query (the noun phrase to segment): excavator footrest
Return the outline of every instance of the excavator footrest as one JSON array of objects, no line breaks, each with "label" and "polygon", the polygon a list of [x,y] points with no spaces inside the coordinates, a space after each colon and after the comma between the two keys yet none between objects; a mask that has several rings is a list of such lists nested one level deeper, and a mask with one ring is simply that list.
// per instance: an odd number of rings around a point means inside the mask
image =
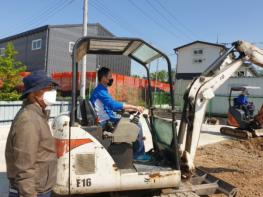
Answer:
[{"label": "excavator footrest", "polygon": [[170,196],[175,197],[188,197],[205,196],[215,194],[223,194],[229,197],[235,197],[237,193],[237,188],[232,185],[206,172],[199,168],[196,168],[195,173],[190,179],[183,180],[179,188],[173,189],[171,188],[163,189],[161,193],[160,197],[166,197]]},{"label": "excavator footrest", "polygon": [[[221,194],[225,194],[227,196],[232,197],[236,196],[237,192],[237,191],[236,187],[214,176],[210,174],[199,168],[196,168],[194,177],[192,177],[190,181],[193,186],[197,186],[198,189],[199,187],[199,193],[195,192],[199,195]],[[209,194],[207,193],[212,192]]]}]

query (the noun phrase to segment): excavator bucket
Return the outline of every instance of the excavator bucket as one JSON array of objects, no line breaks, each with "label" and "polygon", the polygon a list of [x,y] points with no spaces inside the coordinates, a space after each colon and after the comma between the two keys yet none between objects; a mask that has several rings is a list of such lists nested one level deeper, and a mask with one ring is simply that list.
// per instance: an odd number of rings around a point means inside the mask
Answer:
[{"label": "excavator bucket", "polygon": [[250,61],[255,64],[261,67],[263,67],[263,50],[248,42],[244,41],[237,41],[237,50],[244,53],[244,54],[248,56]]}]

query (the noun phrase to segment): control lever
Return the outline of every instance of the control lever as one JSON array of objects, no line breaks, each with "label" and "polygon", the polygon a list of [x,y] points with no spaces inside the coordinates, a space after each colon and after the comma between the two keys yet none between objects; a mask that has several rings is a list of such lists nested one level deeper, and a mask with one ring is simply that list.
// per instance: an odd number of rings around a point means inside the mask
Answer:
[{"label": "control lever", "polygon": [[140,114],[140,112],[137,112],[130,121],[131,122],[137,125],[139,124]]}]

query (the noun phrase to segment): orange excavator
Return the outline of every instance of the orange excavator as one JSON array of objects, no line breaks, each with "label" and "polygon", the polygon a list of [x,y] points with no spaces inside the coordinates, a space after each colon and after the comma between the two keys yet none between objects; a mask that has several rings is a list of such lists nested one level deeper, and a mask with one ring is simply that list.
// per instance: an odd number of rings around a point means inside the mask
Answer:
[{"label": "orange excavator", "polygon": [[241,92],[242,97],[246,97],[247,96],[243,94],[248,94],[248,90],[251,89],[260,89],[260,87],[250,86],[234,86],[230,88],[229,101],[229,107],[227,119],[227,124],[233,127],[222,127],[220,131],[222,134],[244,139],[248,139],[252,137],[256,137],[263,136],[263,106],[262,104],[261,108],[258,113],[254,116],[254,107],[253,103],[249,103],[249,102],[242,104],[238,103],[238,98],[234,98],[232,101],[232,93],[235,92]]}]

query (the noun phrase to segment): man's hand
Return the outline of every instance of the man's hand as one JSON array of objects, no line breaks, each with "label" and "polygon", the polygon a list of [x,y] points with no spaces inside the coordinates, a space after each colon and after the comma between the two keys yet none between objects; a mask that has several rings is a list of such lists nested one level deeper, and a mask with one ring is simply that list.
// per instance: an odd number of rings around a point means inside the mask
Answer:
[{"label": "man's hand", "polygon": [[137,106],[137,111],[141,113],[143,113],[144,109],[145,108],[141,106]]},{"label": "man's hand", "polygon": [[140,106],[136,106],[127,104],[124,104],[124,107],[125,111],[137,111],[141,113],[144,111],[144,107]]}]

